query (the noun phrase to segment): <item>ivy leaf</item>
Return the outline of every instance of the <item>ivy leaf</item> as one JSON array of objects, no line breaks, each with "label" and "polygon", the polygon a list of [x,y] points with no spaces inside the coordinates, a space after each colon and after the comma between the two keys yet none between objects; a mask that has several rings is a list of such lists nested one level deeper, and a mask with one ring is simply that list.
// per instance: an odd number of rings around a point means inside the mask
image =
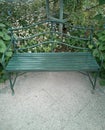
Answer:
[{"label": "ivy leaf", "polygon": [[101,44],[99,47],[99,50],[104,51],[105,50],[105,46]]},{"label": "ivy leaf", "polygon": [[91,44],[87,46],[91,49],[93,48],[93,45],[92,46]]},{"label": "ivy leaf", "polygon": [[99,38],[99,40],[102,40],[100,41],[105,42],[105,36],[103,35],[102,34]]},{"label": "ivy leaf", "polygon": [[95,57],[99,57],[99,53],[97,49],[95,49],[93,50],[93,54]]},{"label": "ivy leaf", "polygon": [[6,33],[4,33],[3,40],[8,41],[11,39],[9,35]]},{"label": "ivy leaf", "polygon": [[3,27],[7,27],[4,25],[6,24],[0,23],[0,27],[5,28]]},{"label": "ivy leaf", "polygon": [[4,38],[3,37],[3,32],[0,32],[0,37]]},{"label": "ivy leaf", "polygon": [[101,32],[103,33],[101,34],[105,34],[105,30]]},{"label": "ivy leaf", "polygon": [[0,52],[3,53],[5,52],[6,48],[6,46],[3,40],[0,40]]},{"label": "ivy leaf", "polygon": [[6,56],[11,57],[12,55],[12,51],[9,52],[8,53],[7,51]]}]

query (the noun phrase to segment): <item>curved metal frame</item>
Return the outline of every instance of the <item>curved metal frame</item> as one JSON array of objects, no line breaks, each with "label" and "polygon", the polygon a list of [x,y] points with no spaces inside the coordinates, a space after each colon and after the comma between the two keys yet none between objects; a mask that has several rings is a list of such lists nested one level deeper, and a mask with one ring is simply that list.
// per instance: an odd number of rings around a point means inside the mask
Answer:
[{"label": "curved metal frame", "polygon": [[[90,32],[90,36],[89,38],[85,38],[73,36],[63,33],[59,32],[56,32],[54,29],[54,24],[57,23],[61,23],[61,21],[45,20],[47,21],[42,21],[38,23],[31,25],[30,25],[26,27],[16,28],[12,28],[8,30],[11,32],[11,41],[5,52],[2,57],[2,63],[5,70],[5,57],[6,53],[9,49],[11,46],[15,46],[14,47],[15,52],[16,50],[20,50],[27,49],[42,45],[46,44],[50,43],[48,44],[52,43],[52,44],[54,43],[65,45],[72,48],[80,49],[85,50],[83,49],[88,50],[90,49],[87,48],[79,47],[68,44],[62,41],[54,41],[53,36],[55,35],[53,34],[58,34],[59,36],[63,36],[67,38],[68,39],[77,39],[85,41],[90,41],[91,44],[95,45],[93,41],[92,42],[93,36],[93,28],[86,28],[82,27],[78,26],[80,27],[75,26],[74,28],[76,29],[91,30]],[[32,35],[28,37],[22,38],[18,38],[16,39],[13,35],[13,31],[16,31],[26,29],[32,28],[37,25],[42,25],[40,24],[46,23],[46,22],[51,24],[51,28],[50,31],[46,32],[40,32],[42,33]],[[16,43],[19,39],[19,41],[24,40],[32,39],[33,38],[41,35],[45,35],[43,34],[48,34],[52,35],[50,37],[51,39],[50,40],[39,43],[26,48],[15,48]],[[8,77],[10,82],[10,86],[12,91],[12,94],[14,94],[14,90],[13,88],[15,83],[18,76],[18,73],[16,73],[16,75],[13,80],[11,76],[12,74],[11,72],[7,72]],[[96,80],[99,73],[99,71],[97,71],[94,79],[93,81],[89,73],[87,73],[87,77],[88,76],[91,83],[93,87],[93,91],[95,88],[96,84]]]}]

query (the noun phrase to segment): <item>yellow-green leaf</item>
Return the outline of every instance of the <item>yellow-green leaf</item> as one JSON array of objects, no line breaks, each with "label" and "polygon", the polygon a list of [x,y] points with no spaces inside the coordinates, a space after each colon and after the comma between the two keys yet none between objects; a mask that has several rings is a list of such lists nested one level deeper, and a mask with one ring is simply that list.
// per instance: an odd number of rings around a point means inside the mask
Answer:
[{"label": "yellow-green leaf", "polygon": [[9,41],[10,40],[10,36],[8,34],[4,33],[3,39],[6,41]]},{"label": "yellow-green leaf", "polygon": [[0,31],[0,37],[4,38],[3,37],[3,33],[4,32]]},{"label": "yellow-green leaf", "polygon": [[6,46],[3,40],[0,40],[0,52],[3,53],[5,52],[6,48]]},{"label": "yellow-green leaf", "polygon": [[93,48],[93,45],[91,45],[87,46],[91,49]]},{"label": "yellow-green leaf", "polygon": [[0,27],[3,27],[4,29],[5,25],[6,24],[1,23],[0,22]]},{"label": "yellow-green leaf", "polygon": [[7,51],[6,56],[11,57],[12,56],[12,52],[10,52],[12,51],[8,52]]}]

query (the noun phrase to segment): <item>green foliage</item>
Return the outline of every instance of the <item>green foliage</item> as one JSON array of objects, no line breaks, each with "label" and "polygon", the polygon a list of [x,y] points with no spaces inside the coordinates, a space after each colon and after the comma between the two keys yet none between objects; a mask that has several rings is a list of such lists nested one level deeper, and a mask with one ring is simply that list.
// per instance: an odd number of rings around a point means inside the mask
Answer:
[{"label": "green foliage", "polygon": [[3,1],[5,2],[0,2],[0,22],[6,23],[6,25],[14,27],[21,26],[25,26],[33,23],[37,21],[38,20],[43,19],[45,16],[45,10],[44,8],[45,4],[44,0],[37,0],[39,1],[34,0],[29,2],[27,1],[23,2],[14,0],[13,2],[9,2],[5,1],[7,2]]},{"label": "green foliage", "polygon": [[94,38],[96,46],[97,47],[93,49],[93,54],[97,59],[97,60],[101,67],[100,74],[100,79],[101,77],[100,83],[101,85],[105,85],[105,30],[101,30],[97,31],[96,29],[95,33]]},{"label": "green foliage", "polygon": [[99,0],[99,4],[101,5],[105,4],[105,0]]},{"label": "green foliage", "polygon": [[[9,37],[8,32],[6,28],[6,25],[2,23],[0,23],[0,82],[4,81],[5,79],[6,81],[6,76],[5,78],[3,67],[2,60],[3,52],[4,54],[10,41],[10,35]],[[12,54],[12,51],[9,50],[8,53],[6,53],[5,61],[7,62],[8,60],[8,58],[10,58]]]},{"label": "green foliage", "polygon": [[[101,31],[103,30],[100,31],[95,33],[95,39],[96,37],[95,41],[96,39],[96,45],[97,47],[94,51],[94,52],[96,55],[99,49],[99,51],[100,53],[96,56],[100,59],[104,59],[102,60],[105,61],[105,30]],[[103,67],[105,68],[104,65]],[[98,47],[98,50],[97,49]]]},{"label": "green foliage", "polygon": [[8,44],[8,41],[10,41],[10,36],[8,34],[5,24],[1,23],[0,24],[0,53],[4,53],[6,49],[6,45]]}]

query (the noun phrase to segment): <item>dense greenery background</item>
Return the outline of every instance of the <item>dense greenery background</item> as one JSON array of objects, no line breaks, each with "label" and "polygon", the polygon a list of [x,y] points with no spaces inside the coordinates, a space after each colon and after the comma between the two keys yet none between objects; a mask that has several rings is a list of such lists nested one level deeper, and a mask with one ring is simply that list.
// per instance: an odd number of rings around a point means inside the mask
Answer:
[{"label": "dense greenery background", "polygon": [[[65,17],[68,21],[70,23],[74,25],[91,26],[95,27],[94,28],[94,41],[96,45],[96,48],[92,47],[94,46],[89,46],[90,50],[91,48],[93,52],[93,54],[97,59],[100,65],[101,59],[103,59],[103,62],[100,74],[100,79],[101,77],[100,83],[103,85],[105,85],[105,39],[105,0],[91,0],[93,1],[87,0],[64,0],[64,19]],[[3,0],[1,1],[0,2],[0,62],[1,64],[1,59],[2,55],[5,51],[10,39],[7,28],[12,27],[25,26],[36,22],[46,18],[46,5],[45,0],[21,0]],[[51,16],[52,15],[55,17],[59,18],[59,4],[60,0],[49,0],[51,12]],[[0,80],[1,82],[5,80],[6,78],[4,75],[3,66],[0,64]],[[7,54],[6,59],[8,62],[8,59],[11,55],[12,53],[10,49],[10,52]],[[97,52],[101,51],[100,52],[100,53]]]}]

